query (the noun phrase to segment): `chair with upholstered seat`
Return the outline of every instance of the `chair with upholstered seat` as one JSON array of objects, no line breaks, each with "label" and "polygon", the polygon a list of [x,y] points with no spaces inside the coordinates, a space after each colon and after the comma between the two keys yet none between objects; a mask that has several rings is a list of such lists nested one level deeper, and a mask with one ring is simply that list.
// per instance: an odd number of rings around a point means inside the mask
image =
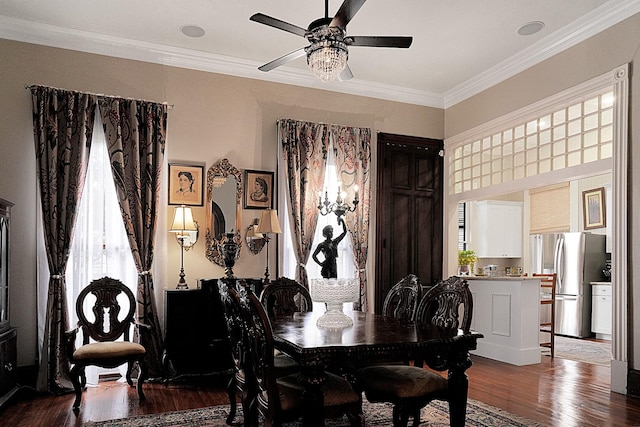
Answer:
[{"label": "chair with upholstered seat", "polygon": [[[149,326],[138,323],[135,318],[136,302],[132,291],[120,281],[109,277],[105,277],[93,281],[80,292],[76,304],[78,327],[66,333],[67,349],[73,367],[70,372],[76,396],[73,406],[75,410],[80,407],[82,392],[86,385],[85,367],[96,366],[104,368],[114,368],[127,362],[126,381],[133,387],[131,375],[134,364],[138,363],[140,372],[137,381],[137,390],[140,401],[145,399],[142,387],[147,374],[147,366],[145,362],[145,349],[142,345],[130,341],[131,327],[138,327],[141,334],[148,330]],[[78,330],[82,330],[82,345],[76,349],[76,338]]]},{"label": "chair with upholstered seat", "polygon": [[382,315],[399,319],[404,322],[413,322],[418,304],[422,296],[422,284],[417,276],[413,274],[409,274],[403,278],[388,291],[383,304]]},{"label": "chair with upholstered seat", "polygon": [[312,311],[313,308],[311,296],[306,288],[296,281],[285,277],[280,277],[264,286],[259,299],[264,306],[270,319],[282,316],[290,316],[297,312],[303,312]]},{"label": "chair with upholstered seat", "polygon": [[[438,373],[423,369],[422,366],[394,365],[382,365],[362,368],[358,372],[358,388],[363,390],[369,402],[390,402],[394,404],[393,413],[394,426],[406,426],[410,417],[413,417],[413,426],[418,426],[420,422],[420,410],[434,399],[449,400],[447,379]],[[472,297],[466,281],[458,277],[452,277],[438,283],[424,294],[416,311],[415,322],[422,326],[431,325],[444,328],[460,328],[467,332],[470,328],[472,312]]]},{"label": "chair with upholstered seat", "polygon": [[[304,388],[300,381],[300,374],[293,374],[283,377],[277,377],[274,370],[274,344],[271,324],[263,306],[255,295],[248,290],[239,288],[240,299],[247,324],[247,336],[249,344],[248,357],[252,367],[252,378],[256,380],[257,393],[251,407],[251,413],[252,425],[258,425],[259,415],[264,416],[264,426],[280,426],[284,422],[292,421],[301,417],[304,410],[302,398]],[[332,418],[346,413],[350,420],[352,426],[360,426],[364,424],[361,408],[360,395],[355,392],[348,381],[334,374],[328,373],[326,382],[321,387],[324,397],[324,412],[326,417]]]},{"label": "chair with upholstered seat", "polygon": [[231,354],[234,365],[234,371],[227,386],[227,390],[230,404],[230,412],[225,422],[231,426],[236,414],[237,407],[236,396],[240,395],[244,414],[245,414],[244,425],[246,426],[250,425],[249,418],[246,416],[249,412],[248,404],[253,400],[255,393],[254,381],[249,377],[247,377],[247,373],[252,371],[246,369],[247,365],[247,361],[245,352],[247,346],[245,330],[246,326],[241,310],[240,303],[235,281],[223,279],[218,281],[218,287],[224,315],[231,345]]}]

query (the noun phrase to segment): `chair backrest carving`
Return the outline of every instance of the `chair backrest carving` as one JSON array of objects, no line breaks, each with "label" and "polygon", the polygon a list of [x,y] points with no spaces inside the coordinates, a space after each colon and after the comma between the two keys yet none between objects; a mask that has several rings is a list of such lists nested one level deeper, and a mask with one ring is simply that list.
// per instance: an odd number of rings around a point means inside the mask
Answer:
[{"label": "chair backrest carving", "polygon": [[405,322],[410,322],[414,321],[416,310],[422,295],[422,284],[418,277],[412,273],[403,278],[389,290],[384,301],[382,315],[395,318]]},{"label": "chair backrest carving", "polygon": [[[114,341],[123,335],[124,340],[129,341],[130,329],[135,322],[136,303],[135,298],[130,289],[119,280],[107,277],[103,277],[92,282],[80,292],[76,304],[76,309],[80,325],[83,332],[83,344],[88,344],[90,338],[98,342]],[[118,300],[119,295],[125,295],[129,306],[124,318],[120,316],[122,308]],[[91,307],[86,306],[88,296],[95,296],[95,301]],[[89,308],[93,314],[94,319],[90,320],[87,312]]]},{"label": "chair backrest carving", "polygon": [[257,387],[257,399],[258,409],[269,419],[279,419],[277,413],[281,412],[278,390],[273,369],[274,363],[274,342],[271,324],[263,305],[253,292],[243,287],[239,287],[238,291],[241,308],[245,318],[248,356],[252,368],[251,373]]},{"label": "chair backrest carving", "polygon": [[229,337],[232,358],[234,363],[234,368],[237,372],[244,369],[245,363],[246,333],[245,335],[246,326],[240,305],[240,299],[235,287],[236,283],[218,280],[218,288],[223,309],[224,317]]},{"label": "chair backrest carving", "polygon": [[[425,325],[431,325],[448,328],[460,328],[466,332],[470,331],[472,316],[473,304],[471,292],[469,289],[467,281],[457,276],[453,276],[445,280],[439,282],[424,294],[418,306],[416,313],[416,322]],[[462,306],[462,316],[461,313],[460,306]]]},{"label": "chair backrest carving", "polygon": [[265,285],[260,295],[260,301],[264,306],[270,318],[274,318],[284,316],[291,316],[297,312],[306,312],[312,310],[312,300],[308,290],[296,281],[285,277],[281,277]]}]

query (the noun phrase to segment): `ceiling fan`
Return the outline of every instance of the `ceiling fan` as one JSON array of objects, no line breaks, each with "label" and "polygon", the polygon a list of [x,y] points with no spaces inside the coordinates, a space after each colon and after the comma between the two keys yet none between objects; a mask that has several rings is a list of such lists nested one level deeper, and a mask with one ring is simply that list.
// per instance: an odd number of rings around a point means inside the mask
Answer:
[{"label": "ceiling fan", "polygon": [[328,17],[328,0],[325,0],[325,16],[310,23],[306,29],[260,13],[251,16],[250,20],[263,24],[306,38],[310,44],[265,64],[258,69],[267,72],[290,61],[306,55],[309,67],[317,77],[326,82],[332,81],[337,78],[342,81],[352,79],[353,75],[347,63],[349,46],[375,47],[409,48],[413,38],[409,36],[346,36],[346,27],[365,2],[367,0],[344,0],[334,18]]}]

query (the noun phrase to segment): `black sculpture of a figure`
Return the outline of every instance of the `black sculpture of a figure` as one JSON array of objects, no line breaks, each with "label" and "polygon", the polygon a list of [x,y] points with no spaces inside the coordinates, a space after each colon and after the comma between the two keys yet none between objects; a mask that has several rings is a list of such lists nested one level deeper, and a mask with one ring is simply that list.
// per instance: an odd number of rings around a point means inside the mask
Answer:
[{"label": "black sculpture of a figure", "polygon": [[[346,226],[342,217],[338,217],[338,225],[342,224],[343,232],[333,240],[333,226],[328,225],[323,228],[323,235],[326,239],[317,246],[312,256],[314,261],[321,266],[321,276],[324,278],[337,278],[337,269],[338,245],[345,236],[347,231]],[[324,261],[320,261],[317,256],[321,251],[324,256]]]}]

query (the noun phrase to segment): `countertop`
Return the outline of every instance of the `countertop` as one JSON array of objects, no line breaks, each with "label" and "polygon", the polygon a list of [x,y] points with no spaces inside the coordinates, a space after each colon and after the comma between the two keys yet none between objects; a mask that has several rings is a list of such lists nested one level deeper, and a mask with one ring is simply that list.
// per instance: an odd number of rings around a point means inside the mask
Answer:
[{"label": "countertop", "polygon": [[487,276],[476,275],[472,276],[458,276],[467,280],[477,280],[498,281],[512,281],[535,280],[540,280],[540,277],[522,276]]}]

